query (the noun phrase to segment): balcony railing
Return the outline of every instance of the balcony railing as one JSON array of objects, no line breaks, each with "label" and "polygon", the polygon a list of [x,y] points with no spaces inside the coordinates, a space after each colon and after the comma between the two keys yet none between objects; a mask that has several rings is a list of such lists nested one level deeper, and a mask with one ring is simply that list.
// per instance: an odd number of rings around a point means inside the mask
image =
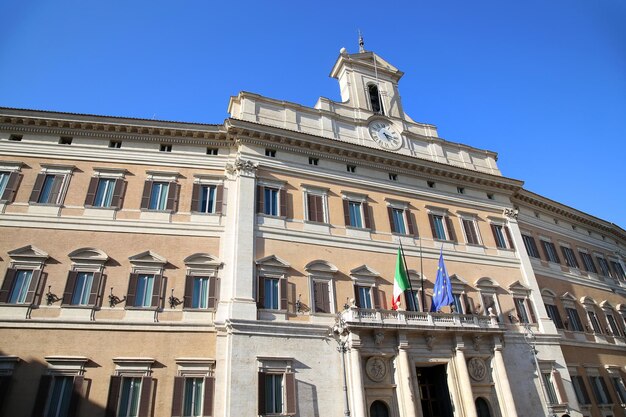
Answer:
[{"label": "balcony railing", "polygon": [[500,326],[496,316],[464,315],[459,314],[437,313],[409,311],[380,310],[370,309],[363,309],[352,307],[342,313],[345,321],[349,324],[356,324],[360,323],[369,324],[409,325],[437,327],[482,328],[499,328]]}]

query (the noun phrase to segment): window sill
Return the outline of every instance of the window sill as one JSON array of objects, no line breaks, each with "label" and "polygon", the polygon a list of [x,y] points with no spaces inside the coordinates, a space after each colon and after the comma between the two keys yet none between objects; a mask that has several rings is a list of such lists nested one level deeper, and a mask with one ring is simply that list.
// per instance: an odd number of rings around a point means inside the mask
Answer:
[{"label": "window sill", "polygon": [[87,217],[96,217],[101,218],[114,219],[119,208],[109,207],[99,207],[85,206],[83,214]]},{"label": "window sill", "polygon": [[371,229],[365,228],[357,228],[350,226],[346,226],[346,236],[361,239],[371,240]]},{"label": "window sill", "polygon": [[145,220],[170,221],[173,211],[162,211],[148,210],[142,209],[140,215],[140,220]]},{"label": "window sill", "polygon": [[36,203],[30,203],[28,209],[28,213],[31,214],[54,215],[59,216],[62,206],[60,205],[55,205]]},{"label": "window sill", "polygon": [[277,227],[284,228],[286,227],[286,216],[274,216],[259,214],[257,218],[257,224],[261,225]]},{"label": "window sill", "polygon": [[204,213],[192,212],[190,216],[190,221],[196,223],[212,224],[219,225],[222,213]]},{"label": "window sill", "polygon": [[317,233],[330,234],[330,225],[326,223],[315,222],[309,221],[304,221],[304,228],[303,226],[304,231],[308,231]]}]

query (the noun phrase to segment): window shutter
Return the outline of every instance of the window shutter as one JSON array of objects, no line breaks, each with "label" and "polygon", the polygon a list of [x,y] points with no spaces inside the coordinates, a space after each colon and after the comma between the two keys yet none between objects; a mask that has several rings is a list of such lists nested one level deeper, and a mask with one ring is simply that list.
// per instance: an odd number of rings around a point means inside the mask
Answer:
[{"label": "window shutter", "polygon": [[41,270],[37,269],[32,271],[33,272],[29,287],[27,293],[25,300],[25,304],[34,305],[40,301],[38,295],[41,291],[40,290],[40,281],[42,281],[42,275]]},{"label": "window shutter", "polygon": [[257,307],[261,309],[265,308],[264,307],[265,290],[264,285],[265,281],[264,277],[259,277],[258,280],[258,288],[257,286],[258,294],[258,300]]},{"label": "window shutter", "polygon": [[208,301],[207,305],[209,309],[212,309],[216,307],[217,293],[218,283],[219,279],[214,277],[210,277],[209,280],[208,297]]},{"label": "window shutter", "polygon": [[279,192],[280,206],[280,211],[279,215],[285,217],[287,216],[287,194],[285,189],[281,188]]},{"label": "window shutter", "polygon": [[265,373],[259,372],[258,375],[258,414],[263,416],[266,412],[265,393],[266,390],[265,385]]},{"label": "window shutter", "polygon": [[285,380],[286,402],[286,414],[292,415],[296,415],[296,409],[295,380],[295,376],[293,372],[288,372],[284,374]]},{"label": "window shutter", "polygon": [[313,196],[313,200],[315,201],[315,211],[316,217],[315,221],[323,223],[325,220],[324,221],[323,201],[323,197],[318,195],[319,196]]},{"label": "window shutter", "polygon": [[280,309],[283,310],[287,310],[288,308],[288,294],[287,296],[288,290],[287,279],[283,278],[282,277],[279,281],[280,301]]},{"label": "window shutter", "polygon": [[9,390],[9,386],[11,385],[12,375],[0,375],[0,404],[4,404],[5,402],[5,398],[7,398],[7,394]]},{"label": "window shutter", "polygon": [[216,188],[216,196],[215,209],[215,213],[217,213],[221,214],[222,213],[223,199],[223,193],[224,189],[223,185],[217,185]]},{"label": "window shutter", "polygon": [[363,202],[362,205],[363,214],[364,218],[364,222],[365,228],[370,229],[371,227],[370,218],[370,214],[369,205],[367,202]]},{"label": "window shutter", "polygon": [[388,215],[389,219],[390,229],[392,233],[397,233],[397,232],[393,218],[393,208],[389,206],[387,207]]},{"label": "window shutter", "polygon": [[477,244],[478,242],[477,236],[474,223],[472,220],[465,220],[465,218],[462,222],[466,235],[467,239],[467,243],[472,244]]},{"label": "window shutter", "polygon": [[34,184],[29,201],[31,203],[37,203],[46,177],[46,173],[40,173],[37,177]]},{"label": "window shutter", "polygon": [[151,307],[156,307],[154,308],[162,307],[162,303],[163,285],[165,281],[162,275],[154,275],[154,281],[153,290],[151,302]]},{"label": "window shutter", "polygon": [[357,307],[362,308],[362,303],[360,297],[359,286],[355,285],[353,287],[355,295],[355,302],[357,306]]},{"label": "window shutter", "polygon": [[566,265],[569,266],[570,263],[568,259],[565,247],[561,246],[561,251],[563,256],[565,260]]},{"label": "window shutter", "polygon": [[118,403],[122,378],[121,376],[111,376],[110,380],[109,391],[108,395],[106,408],[105,413],[105,417],[116,417],[117,411]]},{"label": "window shutter", "polygon": [[582,261],[582,265],[583,267],[586,272],[590,272],[588,267],[585,261],[585,257],[583,253],[579,251],[579,255]]},{"label": "window shutter", "polygon": [[73,270],[68,272],[68,275],[66,284],[62,299],[62,305],[70,305],[72,298],[78,272]]},{"label": "window shutter", "polygon": [[8,301],[10,292],[13,285],[13,283],[17,270],[13,268],[8,268],[6,272],[4,280],[2,285],[0,288],[0,303],[5,303]]},{"label": "window shutter", "polygon": [[44,202],[45,203],[56,205],[60,205],[61,203],[60,198],[61,190],[63,182],[65,175],[55,175],[48,201]]},{"label": "window shutter", "polygon": [[50,375],[42,375],[40,381],[37,392],[34,402],[34,406],[32,414],[33,417],[38,417],[43,416],[44,410],[48,396],[49,392],[50,386],[53,377]]},{"label": "window shutter", "polygon": [[501,248],[501,245],[498,239],[498,237],[496,225],[492,224],[490,224],[495,243],[496,243],[496,247]]},{"label": "window shutter", "polygon": [[92,177],[90,180],[84,205],[87,206],[93,206],[100,178],[98,177]]},{"label": "window shutter", "polygon": [[450,217],[446,215],[447,216],[444,216],[449,236],[448,235],[448,240],[455,242],[457,241],[456,234],[454,228],[453,223]]},{"label": "window shutter", "polygon": [[169,183],[168,195],[166,203],[166,210],[174,212],[177,211],[178,205],[178,201],[179,191],[180,185],[174,182]]},{"label": "window shutter", "polygon": [[563,382],[559,371],[553,368],[552,373],[552,379],[554,382],[556,389],[559,401],[561,404],[566,403],[568,401],[566,392],[564,388]]},{"label": "window shutter", "polygon": [[561,263],[558,253],[556,250],[555,246],[552,243],[552,248],[553,248],[557,263]]},{"label": "window shutter", "polygon": [[189,275],[188,274],[185,278],[185,289],[183,301],[183,308],[192,308],[193,302],[193,288],[194,280],[193,276]]},{"label": "window shutter", "polygon": [[343,199],[344,220],[346,226],[351,226],[349,211],[349,202],[347,199]]},{"label": "window shutter", "polygon": [[84,377],[80,375],[76,375],[73,380],[73,388],[70,400],[69,408],[68,413],[68,417],[73,417],[77,415],[78,406],[83,395],[83,389]]},{"label": "window shutter", "polygon": [[10,203],[14,201],[15,195],[17,191],[18,186],[21,179],[21,175],[17,172],[11,172],[10,174],[2,196],[0,196],[0,200]]},{"label": "window shutter", "polygon": [[185,377],[178,376],[174,378],[174,384],[172,404],[171,417],[182,417],[183,411],[184,384]]},{"label": "window shutter", "polygon": [[377,287],[372,287],[371,292],[371,296],[373,300],[373,305],[375,309],[379,309],[381,308],[380,297],[379,291]]},{"label": "window shutter", "polygon": [[537,323],[536,317],[535,316],[533,304],[531,300],[529,299],[528,298],[526,304],[527,306],[529,311],[529,315],[532,323]]},{"label": "window shutter", "polygon": [[125,303],[126,307],[133,307],[135,306],[135,302],[136,292],[138,280],[138,274],[134,273],[131,273],[129,279],[129,285],[126,298],[126,302]]},{"label": "window shutter", "polygon": [[143,209],[148,209],[149,207],[150,202],[150,198],[152,190],[153,181],[151,180],[146,180],[144,184],[143,194],[142,195],[140,208]]},{"label": "window shutter", "polygon": [[[524,316],[522,314],[520,310],[520,299],[516,298],[514,298],[514,303],[518,319],[521,323]],[[521,300],[522,302],[524,301],[522,300]],[[487,308],[489,307],[487,306],[486,306]]]},{"label": "window shutter", "polygon": [[405,209],[404,211],[405,217],[406,215],[407,227],[409,235],[416,236],[418,235],[415,230],[411,212],[409,209]]},{"label": "window shutter", "polygon": [[100,296],[100,292],[102,287],[101,284],[103,274],[100,272],[95,272],[94,275],[90,292],[88,303],[93,306],[100,306],[102,300]]},{"label": "window shutter", "polygon": [[141,387],[139,408],[138,413],[138,417],[149,417],[150,415],[152,395],[152,389],[153,379],[150,377],[141,377]]},{"label": "window shutter", "polygon": [[316,312],[326,313],[330,313],[329,296],[329,283],[325,282],[318,282],[320,281],[314,283],[315,309]]},{"label": "window shutter", "polygon": [[122,198],[126,184],[124,180],[120,178],[115,180],[115,184],[111,202],[111,207],[120,209],[122,206],[122,202],[123,198]]},{"label": "window shutter", "polygon": [[190,211],[193,212],[199,212],[199,202],[200,194],[202,189],[202,185],[198,183],[194,183],[193,185],[192,192],[191,207]]},{"label": "window shutter", "polygon": [[214,392],[215,380],[213,377],[205,377],[204,382],[204,390],[203,413],[203,417],[212,417],[213,415]]},{"label": "window shutter", "polygon": [[507,237],[508,242],[510,250],[511,249],[515,249],[515,246],[513,242],[512,236],[510,230],[508,226],[503,226],[503,228]]},{"label": "window shutter", "polygon": [[434,218],[433,214],[428,213],[430,214],[428,215],[431,229],[433,239],[438,239],[438,238],[435,227]]},{"label": "window shutter", "polygon": [[547,242],[543,240],[540,240],[542,249],[544,253],[545,259],[549,261],[550,260],[549,251],[547,246],[548,246]]},{"label": "window shutter", "polygon": [[306,195],[307,200],[307,204],[308,218],[309,221],[318,221],[317,217],[315,200],[313,195],[309,194]]},{"label": "window shutter", "polygon": [[257,213],[264,213],[264,186],[257,186]]}]

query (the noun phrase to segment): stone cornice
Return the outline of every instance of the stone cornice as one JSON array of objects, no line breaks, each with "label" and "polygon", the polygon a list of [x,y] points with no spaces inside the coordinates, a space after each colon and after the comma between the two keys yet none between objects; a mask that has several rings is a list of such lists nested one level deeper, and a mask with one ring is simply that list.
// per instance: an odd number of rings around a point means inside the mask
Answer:
[{"label": "stone cornice", "polygon": [[618,239],[623,242],[626,242],[626,231],[617,225],[603,220],[550,199],[521,188],[511,197],[513,202],[540,209],[555,215],[594,229],[602,234],[610,235]]},{"label": "stone cornice", "polygon": [[269,144],[274,148],[345,162],[355,162],[361,165],[365,165],[378,169],[421,176],[428,179],[453,181],[471,186],[481,186],[512,194],[518,191],[523,185],[522,181],[471,170],[411,156],[398,154],[390,151],[367,147],[357,144],[299,132],[257,123],[232,118],[225,121],[230,135],[236,136],[238,141],[265,146]]}]

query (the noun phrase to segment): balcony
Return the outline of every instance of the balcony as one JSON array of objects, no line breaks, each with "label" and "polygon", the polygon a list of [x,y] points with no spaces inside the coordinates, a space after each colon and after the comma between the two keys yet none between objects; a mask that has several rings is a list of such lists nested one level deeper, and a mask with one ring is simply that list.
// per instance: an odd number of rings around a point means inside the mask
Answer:
[{"label": "balcony", "polygon": [[351,307],[342,313],[343,319],[350,326],[368,326],[366,327],[378,326],[382,327],[387,326],[395,327],[404,326],[446,330],[451,328],[484,329],[499,329],[504,328],[498,322],[496,316],[465,315],[459,314],[438,313],[409,311],[379,310]]}]

